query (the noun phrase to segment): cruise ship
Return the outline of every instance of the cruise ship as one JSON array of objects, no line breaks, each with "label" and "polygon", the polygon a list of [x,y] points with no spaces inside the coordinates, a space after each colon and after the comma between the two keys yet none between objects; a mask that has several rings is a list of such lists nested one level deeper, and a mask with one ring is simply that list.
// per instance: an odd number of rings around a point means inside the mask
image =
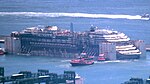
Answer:
[{"label": "cruise ship", "polygon": [[133,41],[126,35],[124,33],[112,30],[103,29],[95,27],[92,26],[89,31],[81,32],[75,32],[73,31],[73,27],[72,24],[70,30],[62,29],[56,26],[47,26],[33,27],[27,28],[20,32],[12,32],[10,38],[8,37],[7,36],[5,44],[6,46],[6,51],[11,53],[18,54],[36,55],[43,56],[60,57],[64,58],[65,57],[74,58],[82,53],[86,53],[88,55],[86,56],[91,56],[98,57],[101,53],[102,55],[103,53],[107,60],[128,59],[139,59],[141,55],[144,53],[140,50],[144,50],[142,41]]},{"label": "cruise ship", "polygon": [[[138,49],[134,43],[135,42],[132,42],[128,36],[121,32],[110,30],[104,29],[100,29],[92,27],[89,33],[89,36],[92,42],[91,43],[95,45],[96,43],[97,45],[102,42],[103,43],[113,43],[115,45],[116,53],[116,59],[120,60],[125,59],[139,59],[141,54],[143,53]],[[112,50],[107,49],[103,49],[104,52],[101,53],[105,54],[107,54]],[[100,52],[102,51],[101,49]]]}]

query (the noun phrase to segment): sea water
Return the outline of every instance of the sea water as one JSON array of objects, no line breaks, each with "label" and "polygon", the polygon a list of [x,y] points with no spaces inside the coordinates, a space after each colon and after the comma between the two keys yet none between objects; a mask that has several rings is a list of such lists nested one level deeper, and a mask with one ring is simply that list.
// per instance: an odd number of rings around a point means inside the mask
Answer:
[{"label": "sea water", "polygon": [[[149,7],[150,0],[64,0],[24,0],[0,0],[0,35],[9,35],[13,31],[20,31],[28,27],[46,25],[55,25],[61,28],[70,29],[70,23],[73,23],[74,31],[84,31],[89,30],[90,26],[93,25],[98,27],[103,28],[120,31],[124,33],[129,36],[133,40],[144,40],[146,44],[150,44],[150,21],[141,19],[141,15],[146,13],[150,14],[150,5]],[[72,70],[81,75],[84,79],[84,84],[119,84],[130,79],[132,77],[139,77],[148,78],[150,74],[150,52],[147,52],[147,59],[143,60],[126,60],[122,61],[118,60],[117,61],[97,62],[96,61],[94,65],[78,67],[72,67],[69,63],[70,59],[60,59],[48,57],[36,56],[28,56],[12,55],[8,55],[0,56],[0,66],[6,67],[5,68],[6,75],[11,75],[12,73],[16,73],[23,70],[28,70],[33,72],[37,72],[37,69],[47,69],[51,72],[54,72],[62,74],[64,70]]]}]

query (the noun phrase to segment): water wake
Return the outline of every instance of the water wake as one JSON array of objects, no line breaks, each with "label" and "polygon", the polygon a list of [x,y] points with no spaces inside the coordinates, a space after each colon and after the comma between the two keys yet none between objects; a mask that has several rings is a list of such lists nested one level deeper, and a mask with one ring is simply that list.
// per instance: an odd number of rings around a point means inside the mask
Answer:
[{"label": "water wake", "polygon": [[61,60],[61,62],[70,62],[70,60]]},{"label": "water wake", "polygon": [[99,64],[108,63],[122,63],[131,62],[135,60],[113,60],[111,61],[105,61],[99,62],[95,61],[94,63],[101,63]]},{"label": "water wake", "polygon": [[140,15],[133,15],[135,16],[131,15],[123,15],[119,14],[121,15],[106,14],[95,14],[81,13],[50,13],[36,12],[0,12],[0,16],[12,15],[15,16],[22,16],[37,17],[74,17],[89,18],[104,18],[119,19],[137,19],[142,20],[142,19]]}]

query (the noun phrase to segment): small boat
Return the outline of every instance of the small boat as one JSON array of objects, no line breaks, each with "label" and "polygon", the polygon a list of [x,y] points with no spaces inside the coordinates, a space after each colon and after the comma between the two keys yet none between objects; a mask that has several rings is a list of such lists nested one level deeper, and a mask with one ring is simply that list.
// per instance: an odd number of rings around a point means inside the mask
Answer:
[{"label": "small boat", "polygon": [[78,58],[71,60],[70,63],[72,66],[79,66],[90,65],[94,64],[94,60],[92,59],[95,57],[91,56],[88,56],[84,55],[84,57],[81,53],[81,56]]},{"label": "small boat", "polygon": [[4,55],[5,53],[4,49],[2,48],[0,48],[0,55]]},{"label": "small boat", "polygon": [[100,54],[97,59],[97,61],[107,61],[108,60],[105,56],[105,54]]},{"label": "small boat", "polygon": [[141,19],[144,20],[150,20],[150,18],[149,14],[145,14],[141,16]]}]

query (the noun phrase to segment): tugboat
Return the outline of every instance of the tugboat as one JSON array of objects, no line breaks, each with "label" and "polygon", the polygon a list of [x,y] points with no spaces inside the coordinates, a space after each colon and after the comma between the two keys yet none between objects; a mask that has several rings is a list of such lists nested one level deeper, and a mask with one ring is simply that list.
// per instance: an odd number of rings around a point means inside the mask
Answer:
[{"label": "tugboat", "polygon": [[105,57],[105,54],[100,54],[97,59],[97,61],[107,61],[109,59]]},{"label": "tugboat", "polygon": [[91,56],[87,56],[86,53],[81,53],[80,57],[72,60],[71,59],[70,64],[73,66],[79,66],[90,65],[94,64],[94,60],[92,59],[95,57]]}]

